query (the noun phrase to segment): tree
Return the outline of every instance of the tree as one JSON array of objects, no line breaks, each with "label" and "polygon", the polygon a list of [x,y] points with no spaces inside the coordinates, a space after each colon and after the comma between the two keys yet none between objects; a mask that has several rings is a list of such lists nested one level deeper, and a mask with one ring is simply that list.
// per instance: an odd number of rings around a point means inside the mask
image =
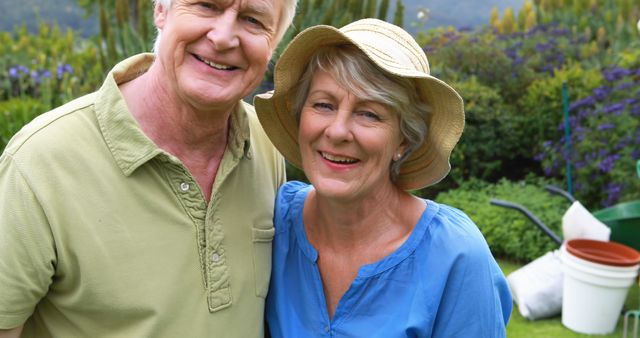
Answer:
[{"label": "tree", "polygon": [[394,15],[393,23],[398,26],[403,27],[404,9],[404,5],[401,0],[397,0],[396,5],[396,9]]},{"label": "tree", "polygon": [[510,34],[516,31],[515,27],[514,16],[514,12],[512,8],[508,7],[505,11],[502,21],[501,28],[501,32],[505,34]]}]

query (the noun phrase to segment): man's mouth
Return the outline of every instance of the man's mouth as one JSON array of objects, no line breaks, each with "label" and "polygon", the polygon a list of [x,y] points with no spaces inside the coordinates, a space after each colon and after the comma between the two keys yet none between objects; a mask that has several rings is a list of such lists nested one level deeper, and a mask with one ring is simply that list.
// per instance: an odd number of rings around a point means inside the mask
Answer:
[{"label": "man's mouth", "polygon": [[332,162],[340,164],[352,164],[358,162],[359,160],[352,158],[334,155],[329,154],[324,152],[320,152],[320,155],[325,159]]},{"label": "man's mouth", "polygon": [[199,56],[194,54],[195,57],[200,61],[206,64],[215,69],[220,70],[233,70],[237,69],[237,67],[228,65],[220,64],[214,62],[203,58]]}]

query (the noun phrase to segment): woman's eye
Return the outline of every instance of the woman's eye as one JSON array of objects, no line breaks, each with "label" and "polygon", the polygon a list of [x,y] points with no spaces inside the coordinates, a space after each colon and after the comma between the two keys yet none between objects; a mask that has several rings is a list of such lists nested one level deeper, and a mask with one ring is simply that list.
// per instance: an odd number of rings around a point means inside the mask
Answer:
[{"label": "woman's eye", "polygon": [[315,109],[322,110],[330,110],[332,109],[332,105],[328,103],[322,102],[317,102],[319,103],[314,103],[313,106]]},{"label": "woman's eye", "polygon": [[362,111],[358,114],[368,119],[376,121],[380,121],[381,119],[378,115],[370,111]]}]

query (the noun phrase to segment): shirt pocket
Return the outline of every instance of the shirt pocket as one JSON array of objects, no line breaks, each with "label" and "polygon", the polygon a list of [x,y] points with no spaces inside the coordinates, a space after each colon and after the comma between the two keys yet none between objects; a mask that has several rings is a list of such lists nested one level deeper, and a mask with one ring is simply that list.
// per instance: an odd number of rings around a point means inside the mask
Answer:
[{"label": "shirt pocket", "polygon": [[253,250],[253,260],[255,275],[255,281],[256,295],[262,298],[266,298],[269,286],[272,262],[272,244],[275,232],[275,227],[265,228],[257,228],[252,228]]}]

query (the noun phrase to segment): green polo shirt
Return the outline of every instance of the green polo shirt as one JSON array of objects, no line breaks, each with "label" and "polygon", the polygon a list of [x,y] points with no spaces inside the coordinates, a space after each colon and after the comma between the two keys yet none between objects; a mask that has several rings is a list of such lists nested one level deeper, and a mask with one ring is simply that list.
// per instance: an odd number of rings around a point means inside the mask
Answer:
[{"label": "green polo shirt", "polygon": [[264,302],[270,278],[273,205],[277,189],[285,180],[284,162],[261,129],[252,107],[242,102],[232,116],[229,140],[215,180],[211,201],[207,204],[194,178],[177,158],[157,147],[141,130],[128,110],[117,85],[132,79],[147,70],[153,59],[152,55],[144,53],[123,61],[112,70],[99,90],[42,115],[26,126],[13,138],[0,159],[0,328],[12,328],[24,323],[24,337],[262,337]]}]

